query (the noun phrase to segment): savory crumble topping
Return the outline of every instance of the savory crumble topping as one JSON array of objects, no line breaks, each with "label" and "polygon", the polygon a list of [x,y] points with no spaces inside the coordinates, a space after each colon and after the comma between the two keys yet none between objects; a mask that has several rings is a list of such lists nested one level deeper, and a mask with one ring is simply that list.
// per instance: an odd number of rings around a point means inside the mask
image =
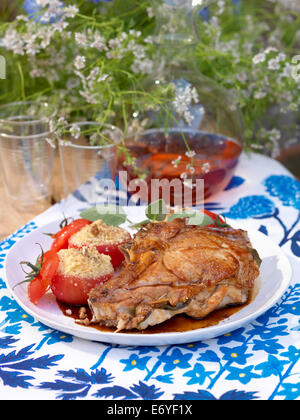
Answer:
[{"label": "savory crumble topping", "polygon": [[100,220],[84,227],[70,238],[69,242],[69,246],[80,247],[83,245],[91,246],[95,246],[115,244],[119,244],[124,242],[130,239],[129,233],[125,230],[119,227],[109,226],[105,224]]},{"label": "savory crumble topping", "polygon": [[114,270],[112,265],[110,256],[99,253],[95,247],[85,247],[82,249],[71,248],[58,251],[59,263],[58,272],[66,276],[72,276],[82,278],[94,279],[100,277],[112,274]]}]

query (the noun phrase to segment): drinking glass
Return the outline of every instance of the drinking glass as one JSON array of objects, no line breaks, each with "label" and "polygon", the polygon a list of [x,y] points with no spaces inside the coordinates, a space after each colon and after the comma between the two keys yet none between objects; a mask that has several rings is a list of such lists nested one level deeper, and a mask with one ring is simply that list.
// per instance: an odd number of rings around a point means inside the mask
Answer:
[{"label": "drinking glass", "polygon": [[59,148],[63,186],[63,204],[64,212],[72,206],[74,199],[81,202],[83,207],[96,205],[100,203],[107,189],[113,191],[117,165],[117,145],[123,140],[123,134],[121,130],[111,125],[105,125],[102,127],[98,122],[81,122],[75,125],[79,133],[72,135],[72,126],[66,132],[59,140]]},{"label": "drinking glass", "polygon": [[37,210],[42,203],[46,201],[50,202],[51,190],[51,181],[52,169],[55,146],[53,135],[50,131],[49,122],[54,113],[53,108],[46,103],[32,102],[19,102],[6,105],[0,106],[0,171],[8,198],[14,207],[20,210],[29,211],[30,209]]}]

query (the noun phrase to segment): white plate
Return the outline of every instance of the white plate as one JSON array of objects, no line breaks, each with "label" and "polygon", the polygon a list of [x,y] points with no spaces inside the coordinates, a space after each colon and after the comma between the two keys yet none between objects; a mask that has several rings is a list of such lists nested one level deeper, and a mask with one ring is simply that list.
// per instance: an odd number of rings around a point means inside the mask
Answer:
[{"label": "white plate", "polygon": [[[262,259],[261,273],[256,282],[255,297],[251,303],[217,325],[187,332],[177,333],[143,334],[135,334],[102,332],[94,328],[77,325],[74,319],[65,316],[59,308],[53,295],[49,292],[41,301],[37,307],[28,300],[26,283],[14,288],[15,285],[24,279],[24,275],[19,264],[20,261],[28,261],[35,262],[40,249],[37,243],[45,250],[49,249],[53,240],[44,234],[59,231],[59,222],[53,222],[43,227],[39,228],[17,242],[12,248],[6,258],[5,265],[6,284],[13,297],[24,310],[45,325],[52,328],[84,339],[114,344],[145,346],[181,344],[210,339],[227,333],[246,325],[265,312],[278,302],[290,284],[292,271],[289,261],[278,246],[262,233],[254,231],[249,233],[250,240]],[[144,213],[140,207],[139,214],[132,215],[135,221],[144,220]]]}]

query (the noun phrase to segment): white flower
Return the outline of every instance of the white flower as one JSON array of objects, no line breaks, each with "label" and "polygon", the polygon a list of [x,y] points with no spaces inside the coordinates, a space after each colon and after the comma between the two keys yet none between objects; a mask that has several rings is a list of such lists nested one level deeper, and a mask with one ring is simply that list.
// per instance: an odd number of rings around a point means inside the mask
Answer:
[{"label": "white flower", "polygon": [[213,28],[218,29],[219,27],[219,21],[217,17],[216,16],[212,16],[210,23]]},{"label": "white flower", "polygon": [[88,41],[86,35],[83,33],[77,33],[79,32],[75,33],[75,40],[78,45],[83,47],[87,47],[88,43]]},{"label": "white flower", "polygon": [[80,137],[81,131],[81,130],[78,124],[72,124],[71,129],[70,127],[70,132],[73,138],[77,139]]},{"label": "white flower", "polygon": [[26,45],[26,52],[28,55],[32,55],[33,56],[39,53],[40,51],[40,50],[39,46],[32,41],[33,42],[28,42]]},{"label": "white flower", "polygon": [[144,59],[136,59],[133,64],[132,67],[132,71],[137,74],[139,73],[144,74],[151,74],[153,71],[154,62],[151,60],[146,58]]},{"label": "white flower", "polygon": [[217,10],[217,14],[219,15],[223,14],[223,13],[225,9],[225,1],[223,0],[219,0],[217,4],[219,8],[219,10]]},{"label": "white flower", "polygon": [[64,118],[63,116],[58,119],[58,124],[61,125],[66,125],[67,123],[66,118],[65,120],[65,116]]},{"label": "white flower", "polygon": [[252,58],[254,59],[252,59],[254,64],[256,64],[264,62],[266,59],[266,54],[264,53],[259,53]]},{"label": "white flower", "polygon": [[280,140],[281,136],[281,132],[277,129],[275,128],[270,131],[269,132],[269,136],[270,140],[275,141],[276,141]]},{"label": "white flower", "polygon": [[48,26],[44,25],[44,26],[39,28],[36,32],[36,38],[40,40],[40,45],[42,49],[44,49],[48,47],[50,45],[51,41],[56,29],[52,26]]},{"label": "white flower", "polygon": [[210,171],[211,167],[210,163],[208,162],[204,163],[202,166],[202,170],[205,172],[203,173],[208,173]]},{"label": "white flower", "polygon": [[35,78],[45,77],[44,76],[44,71],[41,69],[36,68],[36,69],[31,70],[30,73],[30,77]]},{"label": "white flower", "polygon": [[122,32],[120,35],[120,40],[124,41],[125,40],[128,38],[128,34],[126,32]]},{"label": "white flower", "polygon": [[257,99],[261,99],[265,98],[267,94],[266,92],[258,91],[256,93],[255,91],[254,98]]},{"label": "white flower", "polygon": [[293,72],[295,68],[296,67],[289,63],[286,63],[282,73],[282,77],[291,77],[293,74]]},{"label": "white flower", "polygon": [[266,55],[270,53],[271,52],[276,52],[279,50],[275,47],[269,46],[271,47],[266,48],[264,52]]},{"label": "white flower", "polygon": [[280,69],[280,65],[277,59],[272,59],[270,60],[269,60],[268,64],[268,68],[271,70],[278,70]]},{"label": "white flower", "polygon": [[22,21],[27,22],[29,21],[29,17],[25,15],[19,15],[17,16],[16,16],[15,20],[18,21]]},{"label": "white flower", "polygon": [[68,7],[64,7],[63,12],[64,12],[64,16],[67,18],[74,18],[79,11],[79,9],[75,6],[66,6]]},{"label": "white flower", "polygon": [[155,15],[152,8],[150,6],[149,8],[148,6],[147,11],[149,18],[153,18]]},{"label": "white flower", "polygon": [[141,37],[142,33],[141,31],[131,30],[129,30],[129,34],[132,36],[137,38]]},{"label": "white flower", "polygon": [[109,42],[109,47],[113,49],[120,49],[122,45],[121,41],[119,40],[121,39],[116,38],[114,39],[110,39]]},{"label": "white flower", "polygon": [[152,44],[154,43],[154,39],[153,36],[149,36],[145,38],[144,41],[146,44]]},{"label": "white flower", "polygon": [[80,70],[84,68],[86,63],[86,58],[83,56],[78,55],[75,60],[74,64],[76,68],[76,69]]},{"label": "white flower", "polygon": [[44,8],[49,5],[50,1],[51,0],[36,0],[36,3],[37,5],[42,7],[43,8]]},{"label": "white flower", "polygon": [[[53,28],[54,32],[57,31],[61,33],[69,26],[69,23],[61,20],[60,21],[54,22],[51,27]],[[65,35],[67,38],[67,33]]]},{"label": "white flower", "polygon": [[193,174],[195,173],[195,169],[193,165],[190,163],[186,165],[186,170],[190,172],[190,174],[194,175]]},{"label": "white flower", "polygon": [[288,107],[290,111],[295,112],[297,112],[299,109],[299,105],[296,103],[290,103]]},{"label": "white flower", "polygon": [[25,51],[25,43],[19,35],[17,31],[13,29],[9,28],[5,33],[5,35],[3,39],[2,40],[2,46],[8,50],[10,50],[14,52],[14,54],[23,55],[24,55]]},{"label": "white flower", "polygon": [[287,57],[286,54],[281,52],[281,53],[278,54],[277,58],[276,58],[278,62],[285,61]]},{"label": "white flower", "polygon": [[105,38],[102,36],[101,36],[99,32],[95,32],[93,39],[90,45],[91,48],[94,48],[100,51],[107,51],[108,47],[107,49]]},{"label": "white flower", "polygon": [[196,89],[190,85],[185,86],[187,87],[181,87],[175,86],[175,98],[173,101],[173,105],[175,110],[180,116],[184,118],[187,124],[191,125],[195,117],[192,115],[190,110],[193,102],[199,102],[199,96]]},{"label": "white flower", "polygon": [[106,78],[110,77],[106,74],[102,74],[98,79],[99,84],[100,83],[106,80],[108,79]]},{"label": "white flower", "polygon": [[196,152],[192,150],[188,151],[184,154],[189,158],[192,158],[196,156]]},{"label": "white flower", "polygon": [[96,94],[91,92],[87,90],[82,90],[79,92],[82,97],[85,98],[88,103],[93,104],[97,104],[98,102],[97,97],[96,99]]},{"label": "white flower", "polygon": [[180,164],[182,157],[183,156],[178,156],[176,160],[174,160],[171,162],[174,167],[177,168],[178,168],[179,163]]},{"label": "white flower", "polygon": [[88,75],[87,80],[91,81],[95,81],[97,76],[99,73],[100,72],[100,68],[99,67],[95,67],[95,68],[91,70],[90,74]]}]

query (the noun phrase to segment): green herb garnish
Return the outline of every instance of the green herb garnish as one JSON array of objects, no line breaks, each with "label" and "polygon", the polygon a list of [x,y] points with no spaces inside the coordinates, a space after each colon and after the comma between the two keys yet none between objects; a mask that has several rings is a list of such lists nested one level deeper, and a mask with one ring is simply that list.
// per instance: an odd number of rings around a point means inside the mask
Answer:
[{"label": "green herb garnish", "polygon": [[98,220],[102,220],[102,222],[110,226],[119,226],[127,221],[127,216],[122,207],[113,205],[100,205],[83,211],[80,215],[83,218],[92,222],[94,222]]},{"label": "green herb garnish", "polygon": [[146,209],[146,215],[150,221],[163,221],[167,218],[168,210],[165,201],[161,199],[150,204]]}]

